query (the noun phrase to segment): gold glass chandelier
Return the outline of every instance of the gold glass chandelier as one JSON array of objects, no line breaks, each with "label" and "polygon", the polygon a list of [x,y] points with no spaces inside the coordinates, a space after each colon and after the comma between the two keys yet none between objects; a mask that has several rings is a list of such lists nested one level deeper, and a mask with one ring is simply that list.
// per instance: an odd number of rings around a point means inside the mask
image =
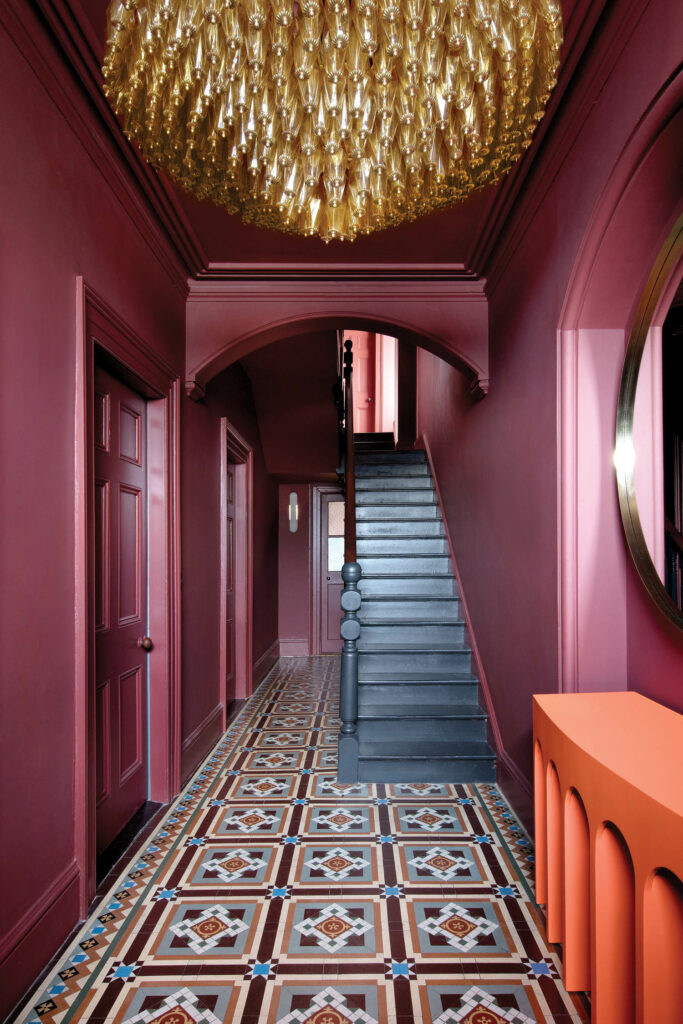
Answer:
[{"label": "gold glass chandelier", "polygon": [[207,198],[254,224],[329,240],[353,238],[450,205],[504,175],[529,144],[557,78],[562,31],[559,0],[114,0],[109,9],[109,32],[103,69],[105,90],[128,136],[135,139],[148,159],[200,198]]}]

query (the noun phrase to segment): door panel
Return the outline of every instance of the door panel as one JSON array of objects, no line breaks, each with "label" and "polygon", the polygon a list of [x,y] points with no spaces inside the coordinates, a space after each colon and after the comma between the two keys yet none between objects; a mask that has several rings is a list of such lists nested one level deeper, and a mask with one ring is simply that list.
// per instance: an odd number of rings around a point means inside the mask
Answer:
[{"label": "door panel", "polygon": [[98,366],[95,371],[94,434],[95,443],[94,560],[96,677],[95,694],[95,758],[97,769],[97,854],[108,846],[147,798],[147,654],[137,643],[147,632],[147,554],[146,407],[144,399]]},{"label": "door panel", "polygon": [[344,500],[342,494],[324,493],[321,497],[321,548],[319,561],[321,576],[320,586],[321,594],[320,654],[339,653],[342,648],[340,633],[341,606],[340,602],[343,585],[341,573],[344,557]]},{"label": "door panel", "polygon": [[376,337],[374,333],[359,333],[354,341],[353,350],[353,383],[354,415],[354,432],[359,433],[375,432],[375,400],[376,384],[375,380],[376,346]]},{"label": "door panel", "polygon": [[226,707],[236,696],[235,653],[235,613],[236,609],[235,576],[235,463],[227,462],[226,489],[226,569],[225,573],[226,587],[226,611],[225,632],[226,654]]}]

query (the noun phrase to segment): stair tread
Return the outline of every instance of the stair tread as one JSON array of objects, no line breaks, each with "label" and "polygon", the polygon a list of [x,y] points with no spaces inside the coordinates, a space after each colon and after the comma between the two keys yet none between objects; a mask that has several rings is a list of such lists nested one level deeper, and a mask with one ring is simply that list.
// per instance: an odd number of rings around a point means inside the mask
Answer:
[{"label": "stair tread", "polygon": [[371,651],[374,653],[391,653],[395,651],[399,651],[403,653],[413,651],[416,653],[423,653],[433,651],[442,652],[446,651],[469,652],[470,648],[451,642],[438,642],[426,641],[424,644],[416,641],[409,641],[402,643],[398,643],[383,641],[376,641],[378,642],[364,644],[360,650],[365,651]]},{"label": "stair tread", "polygon": [[390,709],[383,705],[367,705],[358,711],[358,720],[413,719],[424,719],[471,718],[486,719],[486,712],[479,705],[462,703],[458,704],[447,704],[421,705],[417,709],[413,706],[408,705],[404,706],[396,705]]},{"label": "stair tread", "polygon": [[[362,603],[366,604],[370,601],[382,601],[386,604],[387,601],[409,601],[414,603],[416,601],[453,601],[455,605],[459,598],[450,596],[446,594],[370,594],[362,599]],[[389,580],[393,577],[382,577],[383,580]]]},{"label": "stair tread", "polygon": [[419,540],[440,541],[445,541],[445,536],[429,534],[412,534],[403,536],[394,534],[374,534],[369,537],[357,537],[357,542],[372,542],[380,540],[386,540],[394,542],[411,542]]},{"label": "stair tread", "polygon": [[376,626],[422,626],[435,625],[439,626],[444,625],[450,626],[457,625],[464,625],[464,620],[456,618],[448,617],[439,618],[429,617],[425,618],[414,616],[409,619],[403,619],[371,616],[367,617],[360,616],[361,625]]},{"label": "stair tread", "polygon": [[361,740],[359,744],[359,758],[368,759],[380,758],[384,759],[405,760],[410,758],[431,760],[444,758],[453,759],[495,759],[495,753],[489,744],[483,741],[442,741],[436,740],[405,742],[398,744],[394,740],[380,741],[371,740],[365,741]]},{"label": "stair tread", "polygon": [[361,669],[363,676],[359,680],[360,684],[403,683],[429,684],[433,683],[452,684],[460,684],[465,683],[470,684],[479,683],[479,679],[468,672],[461,674],[441,672],[370,672]]}]

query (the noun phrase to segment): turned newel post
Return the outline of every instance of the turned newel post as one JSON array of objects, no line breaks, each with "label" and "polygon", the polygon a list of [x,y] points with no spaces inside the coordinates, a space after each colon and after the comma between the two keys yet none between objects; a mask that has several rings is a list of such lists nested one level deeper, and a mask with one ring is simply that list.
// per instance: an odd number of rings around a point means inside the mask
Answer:
[{"label": "turned newel post", "polygon": [[358,583],[361,577],[361,566],[356,562],[346,562],[341,569],[344,586],[341,598],[341,605],[344,613],[341,623],[340,631],[343,642],[341,661],[340,711],[341,725],[339,740],[339,753],[338,776],[340,781],[357,781],[357,772],[358,739],[357,734],[358,700],[358,652],[357,641],[360,635],[360,625],[358,614],[361,604],[361,595],[358,589]]}]

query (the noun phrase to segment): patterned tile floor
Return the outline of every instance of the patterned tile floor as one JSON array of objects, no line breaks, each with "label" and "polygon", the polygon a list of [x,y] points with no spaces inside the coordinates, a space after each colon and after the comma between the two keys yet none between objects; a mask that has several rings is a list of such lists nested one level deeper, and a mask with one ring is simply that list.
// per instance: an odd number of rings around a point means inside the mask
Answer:
[{"label": "patterned tile floor", "polygon": [[18,1019],[29,1024],[87,1021],[99,1024],[218,1024],[514,1024],[589,1021],[581,1000],[563,991],[556,951],[545,942],[542,923],[531,897],[532,852],[528,838],[495,785],[340,785],[335,780],[338,672],[337,658],[282,660],[257,692],[85,925],[47,985],[43,984]]}]

